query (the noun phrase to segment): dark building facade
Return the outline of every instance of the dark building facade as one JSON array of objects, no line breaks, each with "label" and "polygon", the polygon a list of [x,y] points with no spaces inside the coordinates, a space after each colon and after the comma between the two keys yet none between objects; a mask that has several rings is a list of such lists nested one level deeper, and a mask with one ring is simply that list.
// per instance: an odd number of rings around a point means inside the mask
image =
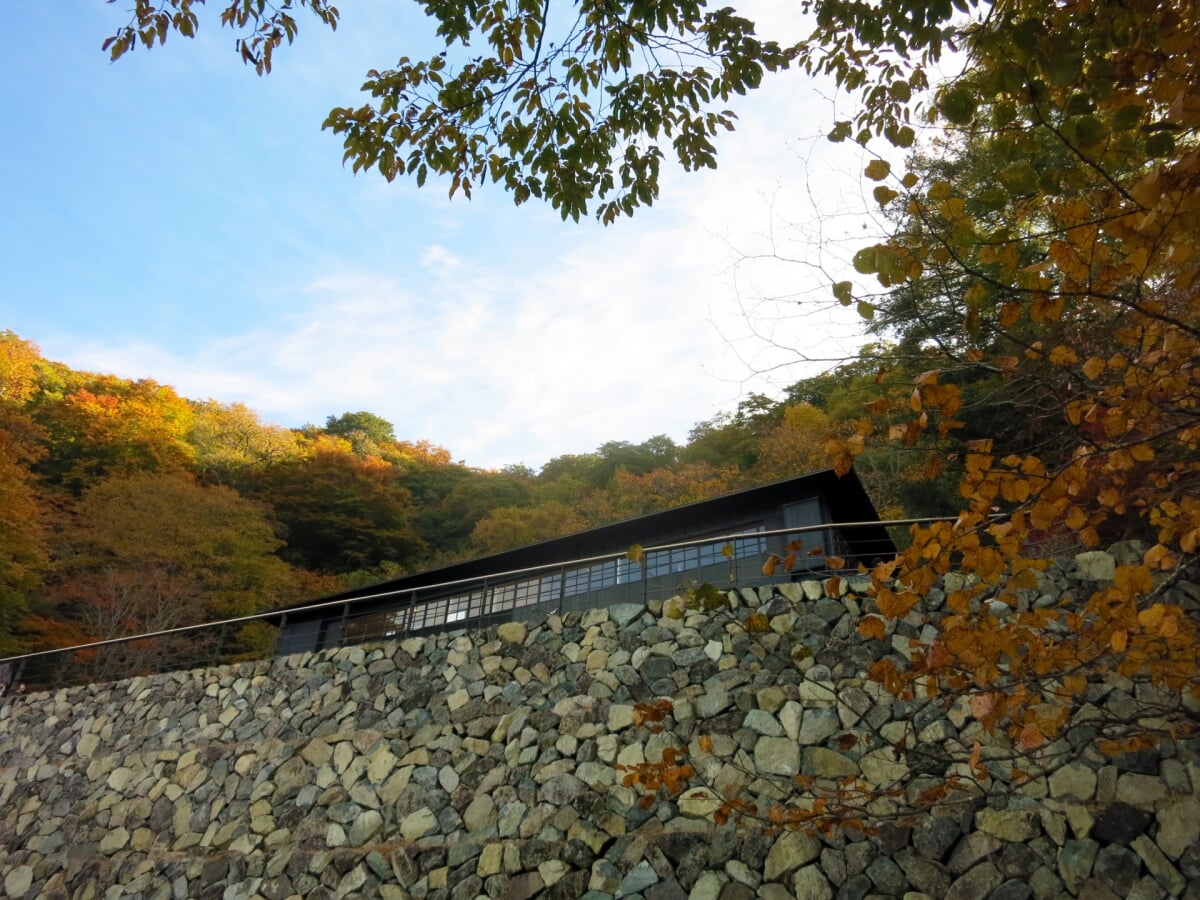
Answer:
[{"label": "dark building facade", "polygon": [[[825,470],[389,581],[281,611],[278,653],[286,654],[426,632],[479,626],[554,612],[575,611],[671,595],[690,583],[746,585],[797,577],[797,571],[764,577],[761,566],[772,552],[782,555],[788,543],[803,540],[796,569],[823,567],[825,555],[839,556],[850,567],[893,556],[895,548],[854,472],[841,477]],[[629,558],[633,546],[646,548],[639,561]]]}]

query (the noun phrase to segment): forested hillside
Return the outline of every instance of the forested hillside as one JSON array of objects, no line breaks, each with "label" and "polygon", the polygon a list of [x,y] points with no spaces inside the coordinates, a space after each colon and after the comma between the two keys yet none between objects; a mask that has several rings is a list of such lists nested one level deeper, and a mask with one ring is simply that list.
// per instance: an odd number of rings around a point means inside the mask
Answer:
[{"label": "forested hillside", "polygon": [[[398,438],[391,423],[369,411],[347,412],[295,430],[267,423],[243,404],[181,397],[170,385],[81,371],[43,358],[35,342],[0,331],[0,653],[6,654],[189,624],[261,610],[461,558],[494,552],[828,466],[825,444],[832,435],[850,436],[864,400],[887,396],[888,385],[875,377],[870,354],[843,370],[795,384],[780,401],[752,394],[735,410],[696,425],[683,446],[660,434],[638,444],[611,440],[592,452],[553,458],[537,472],[521,465],[486,471],[454,460],[451,451],[423,440]],[[937,491],[924,482],[925,457],[891,450],[860,456],[859,469],[886,515],[937,511]]]}]

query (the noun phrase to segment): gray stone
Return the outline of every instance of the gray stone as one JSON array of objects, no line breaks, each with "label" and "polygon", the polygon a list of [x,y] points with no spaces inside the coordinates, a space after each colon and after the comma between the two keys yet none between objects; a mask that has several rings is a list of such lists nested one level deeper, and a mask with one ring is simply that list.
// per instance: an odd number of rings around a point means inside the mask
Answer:
[{"label": "gray stone", "polygon": [[760,737],[755,744],[754,753],[754,762],[758,771],[769,774],[791,776],[798,774],[800,770],[800,752],[796,743],[786,738],[778,737]]},{"label": "gray stone", "polygon": [[1034,810],[997,810],[985,808],[976,813],[975,820],[977,828],[1006,842],[1023,842],[1035,837],[1041,830]]},{"label": "gray stone", "polygon": [[807,774],[818,778],[832,780],[858,774],[858,765],[853,760],[838,752],[824,747],[805,747],[803,753],[803,771]]},{"label": "gray stone", "polygon": [[809,865],[798,870],[792,878],[792,888],[794,897],[798,900],[832,900],[834,895],[832,887],[820,870],[819,866]]},{"label": "gray stone", "polygon": [[1151,876],[1172,895],[1181,895],[1186,888],[1188,882],[1181,873],[1167,858],[1158,847],[1148,836],[1140,835],[1131,844],[1132,848],[1145,865]]},{"label": "gray stone", "polygon": [[990,862],[984,862],[972,868],[951,884],[943,900],[984,900],[989,894],[1003,883],[1004,879],[998,868]]},{"label": "gray stone", "polygon": [[945,816],[926,816],[914,827],[912,836],[913,846],[920,855],[927,859],[940,862],[945,859],[946,855],[958,840],[962,832],[955,820]]},{"label": "gray stone", "polygon": [[887,857],[877,857],[867,868],[865,872],[880,893],[892,896],[898,896],[909,886],[904,873],[898,865],[891,859]]},{"label": "gray stone", "polygon": [[622,879],[616,897],[622,897],[641,893],[659,881],[660,877],[648,861],[642,860]]},{"label": "gray stone", "polygon": [[762,736],[777,737],[783,737],[784,730],[778,719],[761,709],[752,709],[746,715],[743,726]]},{"label": "gray stone", "polygon": [[14,900],[19,900],[24,897],[31,887],[33,882],[33,869],[26,865],[18,865],[9,869],[4,878],[4,886],[6,895]]},{"label": "gray stone", "polygon": [[989,897],[989,900],[1029,900],[1033,895],[1033,890],[1029,884],[1016,880],[1010,880],[1000,885]]},{"label": "gray stone", "polygon": [[951,885],[951,878],[945,866],[917,855],[910,850],[905,850],[896,855],[896,860],[900,865],[908,882],[918,891],[934,897],[942,897]]},{"label": "gray stone", "polygon": [[1157,812],[1158,831],[1156,838],[1158,845],[1169,858],[1178,860],[1190,844],[1200,841],[1200,798],[1192,796],[1178,799],[1161,808]]},{"label": "gray stone", "polygon": [[981,861],[994,854],[998,853],[1003,847],[1003,843],[992,835],[977,831],[968,834],[959,841],[951,855],[947,864],[951,872],[957,876],[961,875]]},{"label": "gray stone", "polygon": [[1096,878],[1089,878],[1082,886],[1077,895],[1078,900],[1126,900],[1126,896],[1114,892],[1103,882]]},{"label": "gray stone", "polygon": [[1126,848],[1118,845],[1109,845],[1099,850],[1093,865],[1093,875],[1120,896],[1126,895],[1141,874],[1141,862],[1138,855]]},{"label": "gray stone", "polygon": [[565,806],[577,798],[589,792],[587,785],[580,779],[574,775],[567,773],[550,778],[538,792],[538,800],[556,806]]},{"label": "gray stone", "polygon": [[1090,802],[1096,794],[1097,778],[1095,770],[1083,763],[1075,762],[1059,768],[1048,777],[1050,796],[1054,798],[1073,798],[1081,802]]},{"label": "gray stone", "polygon": [[777,881],[794,869],[807,865],[817,859],[821,852],[821,844],[810,836],[797,831],[787,831],[777,838],[767,855],[764,867],[764,878],[768,881]]},{"label": "gray stone", "polygon": [[1067,889],[1077,895],[1083,884],[1091,874],[1093,865],[1099,850],[1099,845],[1093,840],[1067,840],[1060,851],[1058,861],[1058,871]]},{"label": "gray stone", "polygon": [[840,718],[833,708],[812,708],[804,711],[797,739],[801,745],[813,745],[822,743],[841,728]]},{"label": "gray stone", "polygon": [[349,834],[350,845],[358,847],[363,846],[377,835],[383,828],[383,817],[377,810],[367,810],[356,819],[351,826]]}]

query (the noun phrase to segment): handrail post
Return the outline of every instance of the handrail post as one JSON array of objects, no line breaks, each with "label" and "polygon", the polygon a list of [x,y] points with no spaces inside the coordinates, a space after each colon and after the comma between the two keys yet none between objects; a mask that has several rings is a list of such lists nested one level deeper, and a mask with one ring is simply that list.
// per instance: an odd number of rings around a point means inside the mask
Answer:
[{"label": "handrail post", "polygon": [[342,605],[342,614],[339,623],[339,631],[337,645],[340,648],[346,646],[346,626],[348,619],[350,604],[350,600],[345,600]]},{"label": "handrail post", "polygon": [[218,665],[223,644],[226,632],[226,625],[221,625],[218,630],[217,635],[217,639],[215,643],[212,655],[210,659],[210,666],[214,666]]}]

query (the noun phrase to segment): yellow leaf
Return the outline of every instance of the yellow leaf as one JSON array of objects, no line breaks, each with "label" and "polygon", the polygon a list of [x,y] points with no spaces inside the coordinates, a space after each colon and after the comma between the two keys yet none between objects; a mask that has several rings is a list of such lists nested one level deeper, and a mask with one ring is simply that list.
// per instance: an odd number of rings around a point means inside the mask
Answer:
[{"label": "yellow leaf", "polygon": [[1128,635],[1126,631],[1122,630],[1114,631],[1110,639],[1110,644],[1113,650],[1117,652],[1122,652],[1126,649],[1128,641]]},{"label": "yellow leaf", "polygon": [[1155,451],[1149,444],[1136,444],[1129,448],[1129,451],[1134,460],[1141,462],[1147,462],[1152,461],[1155,457]]},{"label": "yellow leaf", "polygon": [[1149,630],[1158,628],[1162,622],[1164,617],[1165,609],[1162,604],[1155,604],[1139,612],[1137,618],[1139,624],[1144,628]]},{"label": "yellow leaf", "polygon": [[890,164],[884,160],[876,159],[870,162],[867,166],[864,173],[866,177],[874,181],[881,181],[889,175],[891,170]]},{"label": "yellow leaf", "polygon": [[1051,350],[1049,354],[1049,360],[1052,364],[1059,365],[1066,365],[1073,364],[1078,362],[1078,357],[1075,351],[1067,345],[1058,345]]}]

